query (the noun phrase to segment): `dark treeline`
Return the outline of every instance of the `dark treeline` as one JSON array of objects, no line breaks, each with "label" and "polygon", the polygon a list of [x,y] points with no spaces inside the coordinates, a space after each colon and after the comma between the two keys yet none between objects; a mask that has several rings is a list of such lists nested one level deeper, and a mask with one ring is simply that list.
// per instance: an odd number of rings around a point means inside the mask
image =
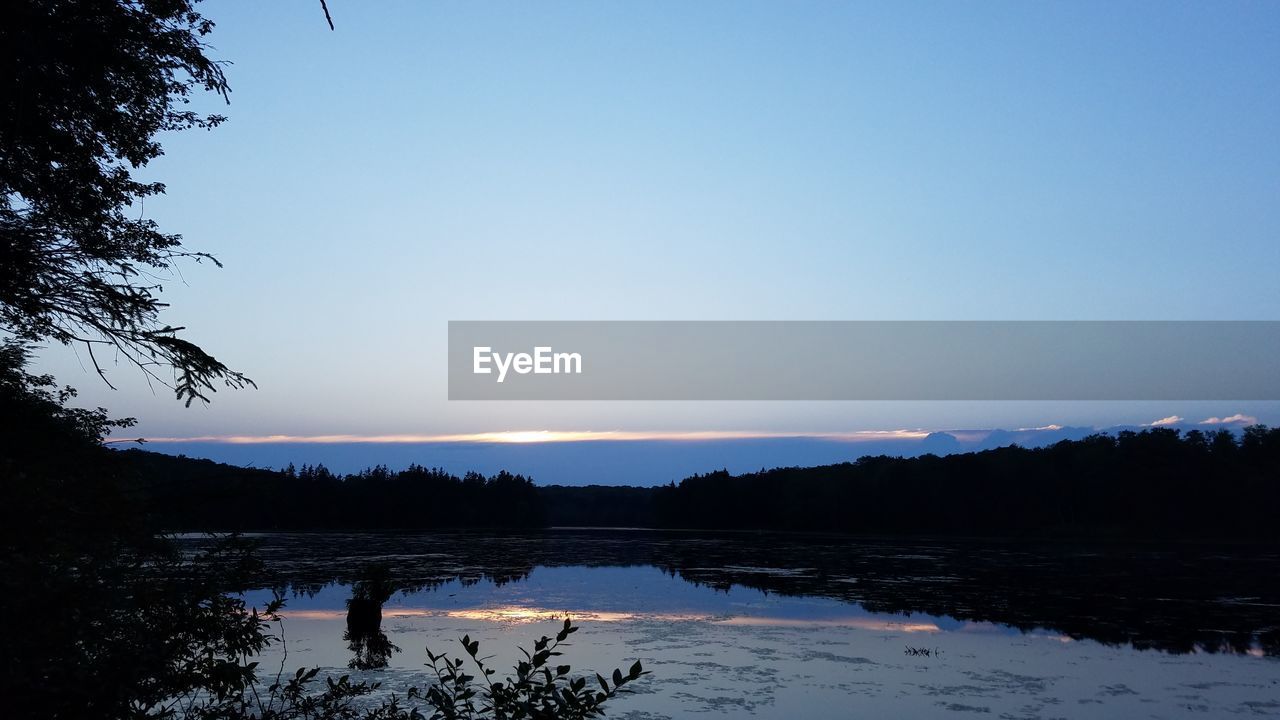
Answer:
[{"label": "dark treeline", "polygon": [[974,535],[1103,534],[1168,537],[1278,537],[1275,517],[1280,516],[1280,430],[1254,425],[1238,437],[1227,431],[1208,433],[1159,429],[1095,436],[1034,449],[1011,447],[941,457],[930,455],[908,459],[880,456],[827,467],[777,469],[737,476],[722,472],[692,477],[665,489],[654,501],[662,525],[742,529],[758,528],[883,533],[938,533]]},{"label": "dark treeline", "polygon": [[461,477],[415,465],[394,473],[382,465],[342,477],[321,466],[290,467],[283,471],[239,468],[207,461],[133,450],[124,451],[136,465],[141,482],[140,494],[149,499],[151,515],[173,530],[287,530],[500,527],[527,528],[545,526],[544,506],[530,478],[503,472],[490,477],[471,472]]},{"label": "dark treeline", "polygon": [[503,472],[488,478],[472,472],[462,477],[417,466],[396,473],[381,466],[341,477],[320,466],[282,471],[251,470],[134,450],[126,451],[146,480],[139,494],[149,499],[153,512],[175,530],[353,529],[582,526],[817,531],[888,534],[1036,535],[1102,535],[1175,538],[1194,537],[1276,538],[1280,532],[1273,520],[1280,515],[1280,430],[1255,425],[1241,434],[1160,429],[1096,436],[1034,449],[1013,446],[973,453],[909,458],[878,456],[832,466],[772,469],[738,476],[721,470],[657,488],[536,486],[528,478]]}]

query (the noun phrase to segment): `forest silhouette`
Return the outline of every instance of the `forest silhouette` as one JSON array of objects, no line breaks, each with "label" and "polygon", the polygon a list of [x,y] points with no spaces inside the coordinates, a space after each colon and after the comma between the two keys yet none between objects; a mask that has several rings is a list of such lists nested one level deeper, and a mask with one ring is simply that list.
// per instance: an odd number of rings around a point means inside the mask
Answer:
[{"label": "forest silhouette", "polygon": [[1280,512],[1280,485],[1273,480],[1280,461],[1280,430],[1254,425],[1238,436],[1226,429],[1210,433],[1159,428],[1097,435],[1040,448],[1006,447],[979,452],[911,458],[876,456],[841,464],[807,468],[788,467],[737,475],[721,470],[654,487],[538,486],[528,477],[512,473],[456,475],[416,465],[397,472],[381,466],[341,476],[318,464],[277,471],[244,468],[129,449],[120,455],[138,470],[135,492],[171,530],[269,530],[593,527],[631,527],[990,536],[1105,536],[1145,538],[1275,538],[1280,534],[1273,520]]}]

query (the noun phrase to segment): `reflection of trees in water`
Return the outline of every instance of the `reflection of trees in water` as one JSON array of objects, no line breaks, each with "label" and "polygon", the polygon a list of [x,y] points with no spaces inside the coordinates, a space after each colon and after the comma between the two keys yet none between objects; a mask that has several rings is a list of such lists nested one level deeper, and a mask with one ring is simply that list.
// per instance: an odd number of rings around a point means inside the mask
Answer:
[{"label": "reflection of trees in water", "polygon": [[383,564],[373,564],[365,570],[363,577],[352,585],[352,596],[347,602],[347,629],[343,636],[354,656],[348,666],[353,669],[367,670],[386,667],[392,654],[400,651],[381,629],[382,607],[396,591],[389,572]]},{"label": "reflection of trees in water", "polygon": [[[998,623],[1025,631],[1040,630],[1110,644],[1180,653],[1195,651],[1245,653],[1259,647],[1268,655],[1280,655],[1280,555],[1273,549],[1238,545],[1226,547],[1169,547],[1064,543],[871,540],[820,536],[654,532],[563,531],[543,533],[496,535],[467,534],[323,536],[270,536],[261,551],[270,573],[263,584],[289,587],[294,593],[312,594],[329,583],[353,584],[355,593],[377,590],[415,592],[457,581],[467,587],[485,580],[499,585],[524,579],[537,566],[654,566],[694,584],[724,591],[735,585],[783,595],[825,597],[858,604],[870,612],[902,614],[920,613],[964,621]],[[382,563],[385,586],[361,585],[368,566]]]},{"label": "reflection of trees in water", "polygon": [[350,629],[342,635],[344,640],[348,642],[348,648],[354,655],[347,665],[352,669],[366,670],[383,668],[388,665],[392,654],[400,651],[400,648],[391,642],[386,634],[380,630],[372,632],[358,632]]},{"label": "reflection of trees in water", "polygon": [[[724,590],[735,584],[784,595],[829,597],[856,603],[871,612],[928,615],[1011,626],[1024,632],[1050,631],[1074,638],[1174,653],[1201,652],[1246,653],[1258,648],[1268,655],[1280,655],[1280,558],[1272,551],[1235,547],[1226,552],[1185,548],[1175,550],[1113,546],[1002,544],[951,541],[912,545],[899,542],[859,543],[855,548],[830,540],[752,543],[749,553],[721,544],[675,546],[664,568],[688,582]],[[768,572],[802,567],[804,572]]]}]

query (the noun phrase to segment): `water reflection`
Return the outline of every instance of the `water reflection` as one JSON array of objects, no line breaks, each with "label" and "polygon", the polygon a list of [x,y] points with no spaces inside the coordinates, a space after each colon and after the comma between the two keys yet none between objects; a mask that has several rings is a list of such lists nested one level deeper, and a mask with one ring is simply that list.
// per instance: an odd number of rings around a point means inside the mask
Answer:
[{"label": "water reflection", "polygon": [[[606,621],[638,616],[743,624],[778,623],[840,623],[918,632],[980,631],[993,627],[1063,639],[1091,639],[1106,644],[1179,653],[1196,651],[1280,656],[1280,559],[1273,548],[1097,545],[927,541],[909,542],[770,535],[589,531],[563,531],[520,535],[445,534],[269,535],[261,537],[266,564],[262,585],[291,590],[301,601],[290,602],[293,612],[323,611],[333,583],[352,588],[347,617],[353,666],[381,667],[395,650],[381,630],[382,607],[398,592],[400,602],[388,614],[420,612],[508,623],[531,621],[571,611],[579,618]],[[782,615],[707,600],[718,597],[738,603],[747,589],[758,606],[772,599]],[[637,573],[663,573],[670,582],[653,592]],[[466,598],[470,588],[485,596]]]},{"label": "water reflection", "polygon": [[352,669],[366,670],[386,667],[393,653],[401,649],[392,643],[381,628],[383,607],[396,590],[387,567],[379,563],[373,563],[365,570],[364,577],[353,584],[351,597],[346,602],[346,630],[343,637],[353,655],[348,665]]}]

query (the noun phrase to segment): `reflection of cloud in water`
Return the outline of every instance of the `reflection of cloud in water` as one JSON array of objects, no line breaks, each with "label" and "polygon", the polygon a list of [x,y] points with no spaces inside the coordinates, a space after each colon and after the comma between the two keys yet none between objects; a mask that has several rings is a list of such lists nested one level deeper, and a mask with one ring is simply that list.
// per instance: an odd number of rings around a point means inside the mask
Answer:
[{"label": "reflection of cloud in water", "polygon": [[[421,607],[400,606],[387,611],[387,616],[393,618],[438,617],[507,624],[558,621],[570,618],[576,622],[608,623],[649,621],[670,622],[702,622],[725,626],[797,628],[833,627],[883,632],[922,633],[963,632],[968,633],[1003,633],[1004,629],[989,623],[965,623],[955,628],[944,628],[934,621],[906,621],[887,618],[862,616],[809,618],[762,615],[730,615],[687,612],[635,612],[588,610],[556,610],[529,606],[507,605],[449,610]],[[310,608],[283,611],[283,616],[290,618],[316,620],[333,620],[345,617],[345,611],[337,609]],[[1036,635],[1069,642],[1069,637]]]},{"label": "reflection of cloud in water", "polygon": [[715,621],[719,624],[732,626],[795,627],[841,627],[865,630],[914,633],[937,633],[943,630],[933,622],[919,623],[880,620],[872,618],[840,618],[818,619],[788,618],[775,618],[756,616],[741,616]]},{"label": "reflection of cloud in water", "polygon": [[[451,610],[405,607],[401,606],[387,611],[386,615],[392,618],[439,617],[502,623],[526,623],[560,621],[570,618],[577,622],[621,622],[651,620],[678,622],[711,620],[714,616],[695,614],[665,614],[597,611],[572,611],[516,606],[490,607]],[[328,620],[341,619],[346,616],[346,610],[309,608],[283,611],[281,615],[287,618],[314,620]]]},{"label": "reflection of cloud in water", "polygon": [[482,621],[507,623],[514,622],[528,622],[557,621],[569,618],[576,622],[629,622],[643,620],[656,620],[673,622],[694,621],[705,621],[709,616],[693,614],[649,614],[629,612],[603,611],[555,611],[537,608],[517,607],[500,607],[450,611],[443,614],[447,617]]},{"label": "reflection of cloud in water", "polygon": [[[393,618],[439,617],[508,624],[559,621],[570,618],[576,622],[604,623],[650,621],[673,622],[707,622],[729,626],[760,627],[842,627],[854,629],[899,632],[944,632],[935,622],[917,623],[861,617],[833,618],[796,618],[753,615],[730,616],[696,613],[657,613],[581,610],[553,610],[545,608],[518,606],[482,607],[454,610],[402,607],[387,610],[387,616]],[[282,615],[287,618],[315,620],[332,620],[345,618],[345,610],[309,608],[283,611]]]}]

